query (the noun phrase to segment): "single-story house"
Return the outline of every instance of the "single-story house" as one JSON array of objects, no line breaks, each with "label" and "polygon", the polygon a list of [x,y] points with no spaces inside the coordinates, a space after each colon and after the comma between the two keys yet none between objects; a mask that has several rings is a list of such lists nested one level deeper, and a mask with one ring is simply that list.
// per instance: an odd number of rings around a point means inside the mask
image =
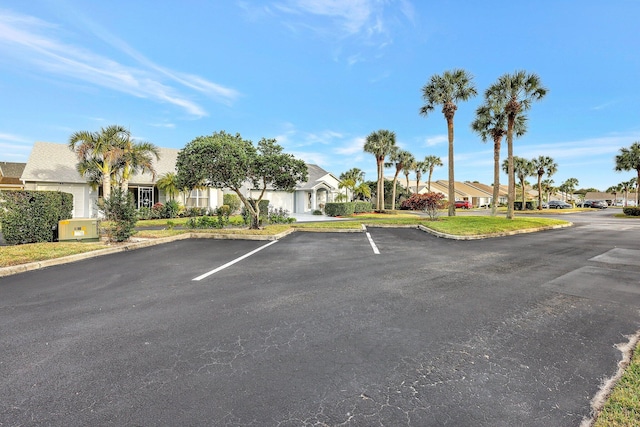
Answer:
[{"label": "single-story house", "polygon": [[[479,205],[481,206],[490,204],[493,198],[493,184],[487,185],[482,183],[476,182],[465,181],[465,184],[473,188],[483,191],[484,193],[489,194],[489,198],[487,202]],[[503,191],[500,185],[498,188],[498,204],[506,205],[508,201],[508,195],[506,191]]]},{"label": "single-story house", "polygon": [[[92,188],[76,169],[78,161],[75,154],[64,144],[44,142],[36,142],[20,177],[20,181],[28,190],[60,191],[73,194],[74,200],[73,218],[89,218],[99,216],[96,203],[102,192],[102,188]],[[335,176],[316,165],[308,164],[309,179],[304,183],[299,183],[294,192],[268,190],[264,195],[273,207],[286,209],[290,212],[309,212],[323,208],[325,203],[334,201],[337,194],[339,181]],[[157,202],[165,203],[168,199],[167,195],[157,187],[156,182],[162,175],[174,171],[179,149],[159,148],[159,160],[154,160],[155,178],[149,173],[137,174],[132,177],[129,184],[129,192],[133,194],[137,208],[153,206]],[[216,208],[223,204],[223,189],[206,188],[194,189],[188,194],[180,194],[176,199],[186,207]],[[259,193],[245,185],[244,194],[250,197],[257,197]]]},{"label": "single-story house", "polygon": [[0,162],[0,190],[22,190],[24,186],[20,178],[26,166],[26,163],[10,162]]}]

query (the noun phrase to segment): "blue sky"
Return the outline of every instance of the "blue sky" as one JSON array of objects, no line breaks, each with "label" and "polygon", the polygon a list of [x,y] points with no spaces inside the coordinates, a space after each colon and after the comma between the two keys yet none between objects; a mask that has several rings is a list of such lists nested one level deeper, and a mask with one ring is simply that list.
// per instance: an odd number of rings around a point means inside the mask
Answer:
[{"label": "blue sky", "polygon": [[[366,0],[183,1],[4,0],[0,6],[0,161],[26,161],[34,141],[66,143],[72,132],[117,124],[129,127],[134,137],[164,147],[181,148],[197,136],[225,130],[256,142],[262,137],[277,138],[286,151],[338,175],[355,166],[365,171],[368,180],[375,180],[375,159],[361,150],[367,134],[383,128],[395,131],[398,144],[420,159],[435,154],[447,164],[446,122],[438,108],[426,118],[417,114],[422,104],[421,89],[431,75],[459,67],[472,73],[480,96],[459,105],[455,118],[455,176],[458,181],[471,180],[492,183],[493,144],[483,143],[469,128],[485,89],[503,74],[521,70],[537,73],[550,93],[529,111],[529,132],[514,142],[514,154],[526,158],[549,155],[558,163],[558,172],[552,177],[557,185],[571,177],[579,179],[579,187],[603,189],[636,176],[634,172],[614,172],[614,155],[640,138],[640,32],[637,28],[640,6],[639,0],[545,0],[530,2],[487,0],[480,2],[452,1]],[[447,179],[447,166],[435,170],[433,179]]]}]

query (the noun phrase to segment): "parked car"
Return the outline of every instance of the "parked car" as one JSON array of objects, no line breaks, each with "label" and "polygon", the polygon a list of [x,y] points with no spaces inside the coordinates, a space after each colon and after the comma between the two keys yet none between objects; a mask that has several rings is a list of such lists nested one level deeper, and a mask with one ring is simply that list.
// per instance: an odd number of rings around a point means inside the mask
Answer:
[{"label": "parked car", "polygon": [[582,203],[582,207],[587,208],[591,208],[606,209],[608,206],[607,202],[603,201],[595,200],[587,200]]},{"label": "parked car", "polygon": [[547,203],[548,207],[551,209],[568,209],[573,207],[569,204],[563,201],[556,200],[552,200]]},{"label": "parked car", "polygon": [[455,208],[458,209],[460,208],[465,209],[469,209],[473,206],[471,206],[471,202],[467,200],[456,200],[455,203]]}]

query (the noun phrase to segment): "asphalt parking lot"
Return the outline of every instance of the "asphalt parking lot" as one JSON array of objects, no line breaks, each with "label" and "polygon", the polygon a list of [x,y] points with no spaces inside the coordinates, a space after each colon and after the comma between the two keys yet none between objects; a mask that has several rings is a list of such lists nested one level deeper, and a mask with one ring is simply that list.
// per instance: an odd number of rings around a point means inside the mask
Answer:
[{"label": "asphalt parking lot", "polygon": [[[415,229],[368,229],[380,253],[376,254],[364,233],[296,233],[266,247],[266,242],[191,239],[0,278],[0,426],[44,425],[325,426],[345,425],[358,426],[576,426],[590,414],[590,402],[603,380],[614,374],[622,354],[615,346],[640,329],[639,226],[594,212],[576,218],[573,228],[475,241],[444,240]],[[261,247],[248,258],[231,262]]]}]

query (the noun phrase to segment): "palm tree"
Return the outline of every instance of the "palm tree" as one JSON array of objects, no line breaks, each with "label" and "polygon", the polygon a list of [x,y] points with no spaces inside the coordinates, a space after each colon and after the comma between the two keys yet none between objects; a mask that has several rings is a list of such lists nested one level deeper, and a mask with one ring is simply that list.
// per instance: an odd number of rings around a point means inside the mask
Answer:
[{"label": "palm tree", "polygon": [[[476,109],[476,117],[471,126],[472,130],[479,134],[483,142],[487,142],[490,137],[494,143],[494,176],[491,215],[496,217],[499,201],[500,179],[500,156],[501,142],[503,137],[507,132],[507,117],[504,104],[505,100],[496,98],[495,94],[485,91],[485,103]],[[522,136],[526,131],[526,117],[522,115],[517,115],[514,125],[514,132],[516,137]]]},{"label": "palm tree", "polygon": [[624,202],[624,206],[627,207],[628,205],[628,192],[630,188],[632,188],[633,185],[631,181],[624,181],[619,184],[621,191],[623,191],[625,195]]},{"label": "palm tree", "polygon": [[428,171],[428,167],[424,161],[417,161],[419,162],[415,162],[414,171],[415,169],[416,177],[416,194],[420,193],[419,192],[419,185],[422,174]]},{"label": "palm tree", "polygon": [[393,185],[392,196],[392,210],[395,210],[396,193],[396,189],[398,177],[399,173],[403,170],[405,162],[410,161],[414,156],[408,151],[399,148],[394,146],[389,156],[389,161],[391,162],[385,164],[385,167],[395,167],[395,172],[392,185]]},{"label": "palm tree", "polygon": [[[430,81],[422,88],[424,104],[419,111],[421,115],[426,116],[435,109],[435,105],[442,105],[442,112],[447,122],[449,151],[448,152],[448,197],[450,202],[455,201],[454,162],[454,118],[457,107],[456,103],[460,101],[466,101],[477,94],[472,75],[461,69],[455,69],[451,71],[446,71],[441,75],[435,75],[431,76]],[[449,203],[448,216],[455,216],[455,203]]]},{"label": "palm tree", "polygon": [[567,201],[567,196],[568,194],[572,194],[572,196],[574,192],[576,187],[578,186],[579,182],[577,178],[567,178],[569,179],[565,180],[561,186],[563,187],[565,194],[565,201]]},{"label": "palm tree", "polygon": [[441,158],[437,156],[433,155],[428,155],[430,156],[426,156],[423,162],[425,166],[429,173],[428,178],[427,188],[428,192],[431,192],[430,188],[432,175],[435,168],[436,167],[444,166],[443,165]]},{"label": "palm tree", "polygon": [[551,157],[547,156],[540,156],[537,158],[532,160],[532,165],[536,172],[538,181],[538,210],[542,210],[542,183],[541,183],[543,175],[546,173],[548,177],[554,174],[557,170],[557,165]]},{"label": "palm tree", "polygon": [[405,175],[406,185],[406,190],[409,191],[409,176],[411,172],[411,171],[415,170],[416,166],[416,161],[413,155],[410,155],[412,156],[408,159],[406,161],[403,168],[403,174]]},{"label": "palm tree", "polygon": [[640,183],[637,178],[636,176],[629,181],[630,187],[628,188],[633,189],[635,189],[635,206],[638,206],[638,187]]},{"label": "palm tree", "polygon": [[[536,170],[533,163],[526,159],[514,155],[513,159],[513,163],[514,173],[519,179],[522,191],[522,201],[521,210],[525,210],[526,204],[526,178],[535,174]],[[503,163],[503,169],[506,173],[509,169],[509,163],[507,159]]]},{"label": "palm tree", "polygon": [[128,136],[122,143],[121,149],[122,151],[117,167],[120,173],[120,187],[125,195],[128,190],[128,185],[131,177],[137,173],[143,173],[147,172],[152,174],[152,180],[155,180],[156,172],[154,165],[154,158],[159,161],[159,149],[153,144],[149,142],[135,142]]},{"label": "palm tree", "polygon": [[617,195],[621,190],[620,184],[609,187],[605,190],[607,191],[605,192],[613,194],[614,197],[612,201],[613,205],[615,206],[617,199]]},{"label": "palm tree", "polygon": [[177,185],[177,174],[173,172],[169,172],[164,174],[158,179],[157,184],[158,189],[162,190],[168,196],[171,201],[179,194],[179,189]]},{"label": "palm tree", "polygon": [[101,181],[103,190],[103,199],[109,199],[111,192],[111,178],[118,162],[122,156],[122,151],[123,141],[130,137],[128,130],[123,127],[116,125],[112,125],[102,129],[98,132],[79,131],[72,134],[69,139],[69,148],[74,151],[79,161],[77,169],[80,174],[89,178],[89,182]]},{"label": "palm tree", "polygon": [[364,147],[364,151],[372,154],[376,157],[378,178],[377,185],[377,210],[384,210],[384,161],[387,155],[389,155],[395,145],[395,133],[388,130],[379,130],[368,135]]},{"label": "palm tree", "polygon": [[556,188],[553,186],[554,182],[554,180],[550,179],[546,179],[541,182],[542,188],[542,189],[546,195],[546,201],[549,202],[550,198],[550,194],[551,192],[555,192]]},{"label": "palm tree", "polygon": [[[637,173],[636,181],[640,184],[640,142],[636,141],[628,148],[621,148],[619,154],[615,158],[615,171],[626,171],[635,170]],[[636,207],[638,204],[638,191],[636,191]]]},{"label": "palm tree", "polygon": [[512,220],[514,216],[513,207],[513,203],[515,199],[515,177],[513,161],[513,137],[515,133],[517,118],[530,108],[533,101],[539,100],[546,95],[547,89],[543,87],[539,77],[535,74],[528,74],[524,71],[518,71],[513,74],[506,74],[500,77],[487,91],[487,96],[499,100],[504,104],[504,112],[507,117],[507,124],[508,166],[508,199],[507,218]]}]

